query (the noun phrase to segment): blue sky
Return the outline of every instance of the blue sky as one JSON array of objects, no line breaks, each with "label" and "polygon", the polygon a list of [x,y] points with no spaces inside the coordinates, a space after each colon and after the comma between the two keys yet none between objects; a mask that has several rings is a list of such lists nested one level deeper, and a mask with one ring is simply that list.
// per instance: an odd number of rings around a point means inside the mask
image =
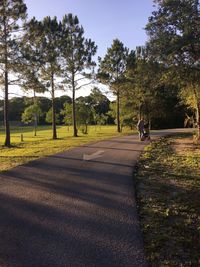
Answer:
[{"label": "blue sky", "polygon": [[71,13],[78,16],[80,22],[83,26],[85,31],[85,36],[92,39],[98,46],[97,56],[104,56],[108,47],[111,46],[113,39],[118,38],[129,48],[134,50],[137,45],[144,45],[147,38],[144,28],[152,11],[154,10],[153,5],[153,0],[25,0],[28,9],[29,19],[34,15],[37,19],[41,19],[46,16],[57,16],[60,20],[64,14]]},{"label": "blue sky", "polygon": [[[39,20],[46,16],[57,16],[60,20],[66,13],[72,13],[78,16],[80,22],[83,26],[85,31],[85,36],[92,39],[98,45],[98,49],[96,57],[99,56],[103,57],[105,55],[107,48],[111,46],[113,39],[117,38],[124,43],[124,45],[131,49],[135,49],[135,46],[144,45],[147,40],[147,37],[144,29],[149,17],[154,9],[153,4],[153,0],[24,0],[27,6],[29,18],[34,16]],[[89,94],[91,89],[90,87],[77,91],[77,96]],[[13,86],[9,91],[22,95],[20,88]],[[101,86],[101,90],[105,92],[108,90],[106,86]],[[0,99],[2,94],[0,93]]]}]

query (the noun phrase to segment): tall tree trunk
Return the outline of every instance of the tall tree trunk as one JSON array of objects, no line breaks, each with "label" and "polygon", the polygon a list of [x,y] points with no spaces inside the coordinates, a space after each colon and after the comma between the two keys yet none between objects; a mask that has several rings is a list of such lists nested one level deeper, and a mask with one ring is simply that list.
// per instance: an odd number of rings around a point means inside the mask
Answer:
[{"label": "tall tree trunk", "polygon": [[4,107],[4,118],[5,134],[6,135],[5,142],[5,146],[10,147],[11,143],[10,142],[10,134],[9,117],[9,107],[8,90],[8,78],[7,65],[7,61],[6,59],[6,63],[5,66],[6,64],[5,79],[5,90]]},{"label": "tall tree trunk", "polygon": [[55,95],[54,80],[54,74],[52,73],[51,79],[52,95],[52,125],[53,137],[52,137],[54,140],[57,139],[56,123],[56,119],[55,104]]},{"label": "tall tree trunk", "polygon": [[[37,136],[37,123],[38,121],[37,114],[35,111],[34,118],[34,136]],[[36,107],[37,102],[36,104],[36,93],[34,88],[34,104]]]},{"label": "tall tree trunk", "polygon": [[5,38],[4,42],[4,57],[5,63],[4,61],[5,67],[5,74],[4,78],[5,86],[5,90],[4,107],[4,117],[5,135],[6,135],[5,142],[5,146],[10,147],[11,143],[10,142],[10,134],[9,117],[9,102],[8,95],[9,97],[8,88],[8,51],[7,36],[6,19],[5,15],[3,20],[4,22],[4,34]]},{"label": "tall tree trunk", "polygon": [[77,134],[76,119],[76,114],[75,99],[75,82],[74,78],[75,80],[74,74],[72,74],[72,113],[73,129],[73,136],[75,137],[79,136]]},{"label": "tall tree trunk", "polygon": [[142,118],[142,104],[140,104],[139,107],[139,120],[143,119]]},{"label": "tall tree trunk", "polygon": [[200,102],[197,103],[196,116],[197,130],[197,140],[200,141]]},{"label": "tall tree trunk", "polygon": [[34,136],[37,136],[37,114],[34,114]]},{"label": "tall tree trunk", "polygon": [[117,91],[117,131],[120,132],[121,132],[120,125],[120,99],[119,88]]},{"label": "tall tree trunk", "polygon": [[195,88],[194,87],[194,92],[196,100],[196,106],[197,106],[196,111],[196,115],[197,131],[197,140],[200,141],[200,100],[198,96],[198,94]]},{"label": "tall tree trunk", "polygon": [[198,103],[197,110],[197,139],[200,140],[200,103]]},{"label": "tall tree trunk", "polygon": [[89,124],[85,123],[85,134],[88,134],[88,125]]}]

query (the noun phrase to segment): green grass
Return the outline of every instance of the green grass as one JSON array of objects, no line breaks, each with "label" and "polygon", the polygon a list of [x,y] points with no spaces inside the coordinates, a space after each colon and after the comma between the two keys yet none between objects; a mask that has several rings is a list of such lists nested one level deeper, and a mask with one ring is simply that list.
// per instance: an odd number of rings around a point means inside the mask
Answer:
[{"label": "green grass", "polygon": [[200,246],[199,240],[200,236],[200,215],[199,211],[200,197],[199,187],[200,185],[200,147],[193,144],[191,136],[180,135],[175,138],[170,137],[161,139],[150,144],[142,155],[138,163],[138,171],[136,174],[137,194],[140,218],[146,252],[150,266],[167,266],[171,267],[180,266],[184,267],[195,266],[200,266],[199,256]]},{"label": "green grass", "polygon": [[[133,133],[128,128],[124,128],[123,133],[119,134],[116,131],[116,126],[89,126],[88,133],[87,135],[82,134],[80,130],[78,133],[79,137],[76,138],[72,137],[72,127],[68,130],[67,126],[58,126],[57,129],[58,140],[52,140],[52,131],[50,126],[38,126],[37,136],[34,136],[33,127],[16,127],[11,130],[11,140],[12,146],[11,148],[7,148],[3,146],[5,137],[4,132],[2,128],[0,128],[0,171],[7,170],[15,166],[20,165],[29,161],[32,160],[59,152],[94,141],[106,139],[119,135]],[[23,134],[23,142],[21,142],[21,134]]]}]

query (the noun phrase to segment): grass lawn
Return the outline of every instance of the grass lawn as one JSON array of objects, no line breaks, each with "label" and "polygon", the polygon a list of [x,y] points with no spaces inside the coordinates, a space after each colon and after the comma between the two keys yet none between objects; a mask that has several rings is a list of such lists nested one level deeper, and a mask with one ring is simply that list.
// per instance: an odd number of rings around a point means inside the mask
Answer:
[{"label": "grass lawn", "polygon": [[186,135],[179,135],[175,137],[162,138],[158,141],[152,142],[146,149],[142,155],[138,163],[138,170],[136,174],[138,206],[142,229],[144,237],[144,242],[147,256],[149,261],[149,265],[154,267],[161,266],[178,267],[200,266],[200,259],[199,255],[200,249],[200,191],[200,147],[193,144],[192,136]]},{"label": "grass lawn", "polygon": [[[0,171],[4,171],[13,167],[41,157],[53,154],[59,152],[94,141],[105,139],[120,135],[133,133],[134,132],[127,128],[123,128],[123,133],[118,134],[116,131],[116,126],[89,126],[88,133],[87,135],[82,134],[79,130],[79,137],[76,138],[72,137],[72,127],[68,130],[67,126],[58,126],[57,128],[58,140],[52,140],[52,133],[51,126],[39,126],[38,129],[37,136],[35,137],[32,127],[17,127],[11,130],[11,140],[12,146],[11,148],[7,148],[3,146],[5,137],[4,132],[2,128],[0,128]],[[23,142],[21,142],[21,134],[23,134]]]}]

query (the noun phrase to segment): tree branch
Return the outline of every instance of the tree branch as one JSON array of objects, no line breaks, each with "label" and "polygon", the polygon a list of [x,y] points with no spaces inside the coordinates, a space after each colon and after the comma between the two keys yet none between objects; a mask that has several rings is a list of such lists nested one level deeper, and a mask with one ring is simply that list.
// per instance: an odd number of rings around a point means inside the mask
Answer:
[{"label": "tree branch", "polygon": [[76,81],[76,82],[80,81],[84,79],[86,79],[86,77],[81,77],[83,78],[80,78],[74,81]]},{"label": "tree branch", "polygon": [[91,81],[89,82],[84,84],[78,87],[76,87],[76,90],[79,90],[81,87],[89,85],[93,83],[93,81]]}]

